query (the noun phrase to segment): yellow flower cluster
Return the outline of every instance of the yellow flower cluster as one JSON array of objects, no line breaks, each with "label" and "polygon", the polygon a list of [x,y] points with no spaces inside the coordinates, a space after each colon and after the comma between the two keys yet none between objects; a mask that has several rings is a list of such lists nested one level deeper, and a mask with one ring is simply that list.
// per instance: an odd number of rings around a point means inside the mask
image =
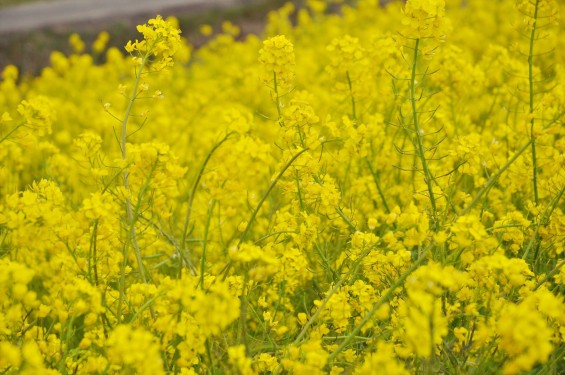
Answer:
[{"label": "yellow flower cluster", "polygon": [[314,0],[299,8],[290,3],[270,13],[263,36],[240,36],[238,27],[228,22],[219,29],[202,27],[207,43],[195,52],[180,34],[176,20],[157,17],[138,28],[144,39],[128,43],[125,51],[106,47],[111,34],[102,33],[90,47],[76,33],[69,38],[75,54],[52,53],[51,64],[36,77],[21,77],[14,66],[5,67],[0,84],[0,374],[277,374],[562,373],[565,344],[565,126],[565,33],[559,22],[560,3],[553,1],[428,0],[331,2]]},{"label": "yellow flower cluster", "polygon": [[445,11],[445,0],[407,0],[404,10],[404,18],[402,22],[405,27],[404,32],[405,36],[416,39],[425,38],[432,38],[441,39],[445,37],[446,28]]},{"label": "yellow flower cluster", "polygon": [[149,20],[147,24],[137,26],[137,31],[143,35],[142,41],[128,42],[125,48],[128,53],[137,53],[136,61],[141,65],[143,60],[154,59],[152,67],[156,70],[160,70],[165,67],[172,66],[173,62],[172,57],[176,52],[180,43],[180,31],[172,22],[168,22],[158,15],[156,18]]},{"label": "yellow flower cluster", "polygon": [[275,90],[281,90],[279,94],[283,94],[288,90],[292,88],[294,81],[294,75],[295,61],[294,48],[291,42],[283,35],[279,35],[263,41],[263,47],[259,52],[259,60],[263,65],[263,73],[262,78],[264,83]]}]

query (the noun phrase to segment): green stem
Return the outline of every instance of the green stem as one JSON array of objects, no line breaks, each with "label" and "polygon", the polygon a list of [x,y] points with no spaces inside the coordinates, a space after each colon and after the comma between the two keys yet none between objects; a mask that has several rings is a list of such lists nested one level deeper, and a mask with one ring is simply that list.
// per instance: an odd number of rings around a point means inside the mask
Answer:
[{"label": "green stem", "polygon": [[244,241],[260,209],[274,187],[286,171],[298,157],[308,150],[308,148],[304,148],[293,156],[270,184],[267,190],[262,197],[247,223],[247,225],[239,240],[238,246]]},{"label": "green stem", "polygon": [[[237,247],[239,247],[246,237],[257,214],[265,201],[269,195],[271,191],[286,171],[298,157],[308,150],[308,147],[300,151],[291,158],[287,164],[283,167],[279,173],[275,178],[270,184],[266,192],[262,197],[247,223],[246,227],[244,231],[240,237]],[[221,272],[224,280],[227,276],[229,271],[232,265],[232,261],[230,260]]]},{"label": "green stem", "polygon": [[[554,211],[557,207],[560,200],[565,192],[565,187],[563,187],[552,201],[547,207],[541,220],[537,224],[533,235],[529,242],[528,246],[524,252],[522,259],[527,259],[528,256],[531,249],[536,245],[539,247],[540,243],[539,230],[541,225],[545,225],[545,223],[548,223]],[[537,260],[537,254],[536,254],[531,264],[535,264]]]},{"label": "green stem", "polygon": [[415,261],[411,267],[396,281],[392,284],[385,294],[374,304],[372,308],[344,340],[335,351],[330,354],[327,360],[327,364],[331,366],[334,360],[349,344],[359,333],[364,326],[369,322],[380,307],[392,297],[396,289],[403,285],[408,276],[412,273],[425,261],[427,252],[431,245],[424,250],[422,257]]},{"label": "green stem", "polygon": [[539,0],[536,0],[533,20],[533,24],[530,39],[528,62],[529,76],[529,95],[530,125],[530,129],[532,160],[534,195],[536,205],[539,205],[538,185],[537,178],[537,169],[536,146],[536,141],[534,133],[534,126],[535,120],[533,116],[534,110],[534,95],[533,64],[535,32],[536,32],[539,4]]},{"label": "green stem", "polygon": [[432,218],[436,228],[438,224],[437,217],[437,211],[435,197],[433,191],[433,181],[434,179],[428,166],[423,145],[423,136],[419,124],[416,94],[416,72],[420,39],[416,39],[415,45],[410,82],[410,100],[412,109],[414,130],[415,132],[415,138],[417,153],[420,159],[424,173],[425,181],[427,185],[428,192],[432,210]]},{"label": "green stem", "polygon": [[390,209],[381,187],[378,172],[374,170],[371,163],[368,158],[364,158],[372,175],[380,197],[383,203],[383,205],[387,213],[390,213]]},{"label": "green stem", "polygon": [[[143,282],[147,282],[145,273],[142,261],[140,249],[137,242],[132,204],[130,195],[129,178],[129,174],[127,166],[123,170],[123,179],[126,192],[126,210],[128,222],[128,231],[126,241],[124,245],[123,254],[124,259],[122,263],[120,279],[118,311],[117,316],[119,323],[121,319],[122,306],[125,295],[125,269],[127,264],[128,250],[128,244],[131,241],[134,248],[139,271]],[[136,79],[134,85],[122,123],[121,130],[121,152],[123,161],[127,161],[127,125],[135,100],[136,100],[143,70],[148,61],[149,55],[147,55],[142,58],[139,70],[136,74]]]},{"label": "green stem", "polygon": [[179,279],[182,274],[184,255],[186,251],[186,241],[188,233],[188,228],[191,216],[194,198],[202,176],[207,165],[209,161],[214,153],[222,144],[228,140],[230,136],[234,134],[234,132],[230,132],[219,142],[214,145],[207,154],[205,159],[201,166],[197,176],[193,184],[188,200],[188,207],[184,222],[182,235],[181,242],[181,246],[182,250],[179,255]]},{"label": "green stem", "polygon": [[213,200],[210,205],[208,212],[207,220],[205,227],[204,238],[202,242],[202,255],[201,259],[200,278],[200,286],[203,291],[204,289],[204,280],[206,261],[206,255],[208,239],[210,223],[214,208],[216,202]]},{"label": "green stem", "polygon": [[350,228],[353,232],[357,231],[357,227],[356,226],[351,220],[343,211],[339,206],[336,206],[335,209],[336,211],[344,221]]},{"label": "green stem", "polygon": [[8,139],[10,135],[11,135],[17,130],[25,125],[25,123],[22,123],[16,126],[12,129],[4,136],[1,138],[0,139],[0,143],[1,143]]},{"label": "green stem", "polygon": [[547,274],[543,279],[539,281],[533,289],[533,291],[536,291],[542,285],[556,275],[565,264],[565,260],[562,260],[561,262],[556,265],[554,269],[547,273]]},{"label": "green stem", "polygon": [[479,190],[479,191],[472,200],[467,207],[460,212],[458,216],[462,216],[469,212],[479,201],[482,197],[497,181],[500,177],[509,167],[531,144],[532,140],[531,139],[515,153],[505,164],[498,172],[491,176],[483,188]]},{"label": "green stem", "polygon": [[249,274],[248,270],[246,270],[242,287],[242,293],[240,299],[241,299],[240,310],[239,328],[240,340],[242,340],[244,345],[246,349],[246,353],[250,354],[247,328],[246,323],[247,325],[247,316],[248,298],[247,298],[249,278]]},{"label": "green stem", "polygon": [[278,90],[277,76],[275,71],[273,71],[274,81],[274,90],[276,97],[276,104],[278,116],[278,121],[280,126],[282,126],[283,122],[281,110],[280,97]]},{"label": "green stem", "polygon": [[352,83],[350,77],[349,71],[346,71],[346,76],[348,84],[351,99],[352,115],[352,119],[356,121],[357,120],[356,109],[356,105],[354,95],[353,96]]},{"label": "green stem", "polygon": [[90,281],[95,285],[98,285],[97,257],[97,235],[98,231],[99,219],[95,219],[93,227],[90,242],[89,254],[88,265],[88,273]]},{"label": "green stem", "polygon": [[210,338],[207,338],[206,341],[206,351],[210,365],[210,369],[212,374],[215,374],[215,366],[211,349]]},{"label": "green stem", "polygon": [[308,330],[316,320],[327,304],[333,296],[338,290],[345,281],[349,279],[350,276],[356,273],[363,259],[369,254],[373,247],[371,247],[355,260],[355,262],[352,266],[347,274],[340,278],[321,303],[318,307],[315,312],[306,323],[303,327],[301,331],[292,344],[296,345],[300,344],[300,343],[306,334]]}]

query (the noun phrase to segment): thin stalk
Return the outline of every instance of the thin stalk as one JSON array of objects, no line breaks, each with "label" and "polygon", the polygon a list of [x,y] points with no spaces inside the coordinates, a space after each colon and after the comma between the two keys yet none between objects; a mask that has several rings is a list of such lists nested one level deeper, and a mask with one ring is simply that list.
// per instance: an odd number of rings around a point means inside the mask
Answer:
[{"label": "thin stalk", "polygon": [[88,266],[88,270],[89,280],[95,284],[93,285],[98,285],[97,257],[97,235],[98,231],[99,219],[95,219],[93,227],[90,242],[89,253]]},{"label": "thin stalk", "polygon": [[[564,186],[553,200],[548,206],[545,211],[544,216],[541,221],[537,224],[533,235],[529,242],[528,246],[524,252],[522,259],[526,259],[530,251],[536,243],[538,248],[540,244],[538,240],[539,240],[539,231],[541,223],[548,223],[554,211],[557,207],[560,200],[565,192],[565,188]],[[537,254],[534,256],[533,263],[536,263]]]},{"label": "thin stalk", "polygon": [[394,282],[383,296],[374,304],[372,308],[344,340],[335,351],[330,354],[327,360],[327,364],[331,366],[334,360],[349,344],[355,337],[357,337],[362,328],[370,321],[378,309],[392,297],[396,289],[403,285],[408,276],[412,273],[425,261],[427,252],[432,245],[429,245],[424,251],[423,256],[416,260],[413,264],[399,279]]},{"label": "thin stalk", "polygon": [[356,109],[356,105],[354,95],[353,96],[352,83],[350,77],[349,71],[346,71],[346,76],[348,84],[350,96],[351,97],[352,117],[352,119],[356,121],[357,120]]},{"label": "thin stalk", "polygon": [[536,205],[540,204],[539,203],[538,187],[537,176],[536,140],[534,133],[534,128],[535,120],[533,115],[534,111],[534,90],[533,67],[534,45],[535,36],[537,25],[538,12],[539,4],[539,0],[536,0],[533,20],[533,24],[530,37],[530,41],[528,61],[529,77],[529,98],[530,122],[530,129],[532,160],[534,195]]},{"label": "thin stalk", "polygon": [[200,286],[203,291],[204,289],[204,278],[206,262],[206,256],[209,230],[211,219],[215,205],[216,201],[214,199],[210,205],[208,212],[207,220],[205,227],[204,238],[202,242],[202,254],[201,258],[200,277]]},{"label": "thin stalk", "polygon": [[545,125],[544,124],[544,129],[546,129],[548,128],[559,121],[562,116],[565,115],[565,110],[564,110],[559,113],[553,118]]},{"label": "thin stalk", "polygon": [[179,279],[182,273],[184,254],[186,251],[186,247],[188,231],[188,228],[191,216],[194,198],[202,176],[207,165],[209,161],[214,153],[222,144],[228,140],[230,136],[234,134],[233,132],[230,132],[219,142],[214,145],[207,154],[205,159],[201,166],[197,176],[193,184],[188,200],[188,207],[184,222],[182,235],[181,242],[181,246],[182,250],[179,255]]},{"label": "thin stalk", "polygon": [[428,166],[423,145],[423,139],[420,127],[417,107],[416,102],[417,102],[416,95],[416,72],[420,39],[416,39],[415,45],[410,82],[410,99],[413,117],[413,123],[415,134],[415,140],[417,149],[417,153],[420,159],[424,173],[425,180],[427,187],[432,210],[432,216],[435,228],[438,224],[437,217],[437,211],[434,193],[433,192],[433,177]]},{"label": "thin stalk", "polygon": [[281,110],[280,97],[278,90],[277,76],[275,71],[273,71],[274,83],[274,90],[276,97],[276,104],[278,116],[278,121],[280,126],[284,125],[283,124],[282,115]]},{"label": "thin stalk", "polygon": [[357,227],[356,226],[351,220],[343,211],[339,206],[336,206],[335,209],[336,211],[344,221],[350,228],[353,232],[357,231]]},{"label": "thin stalk", "polygon": [[[360,265],[362,261],[375,247],[371,246],[363,253],[357,258],[350,268],[349,271],[338,280],[319,306],[317,308],[315,312],[305,324],[300,332],[293,342],[293,345],[299,345],[307,333],[309,329],[316,320],[325,307],[329,301],[339,289],[344,282],[348,280],[352,275],[356,274]],[[275,374],[279,374],[282,368],[282,362],[273,373]]]},{"label": "thin stalk", "polygon": [[207,355],[210,365],[211,373],[214,374],[215,374],[215,366],[213,358],[214,358],[212,354],[210,342],[210,338],[207,338],[206,341],[206,351]]},{"label": "thin stalk", "polygon": [[556,265],[554,269],[547,273],[547,274],[543,279],[539,281],[533,289],[533,291],[536,291],[542,285],[556,275],[565,264],[565,260],[562,260],[561,262]]},{"label": "thin stalk", "polygon": [[242,293],[240,299],[241,301],[240,306],[239,329],[240,338],[243,342],[247,354],[250,354],[247,329],[247,316],[248,298],[247,298],[249,278],[249,274],[248,270],[246,270],[242,287]]},{"label": "thin stalk", "polygon": [[[130,193],[128,168],[124,166],[123,173],[123,179],[126,192],[126,210],[129,227],[126,240],[123,251],[123,259],[120,278],[118,311],[117,318],[120,323],[122,306],[125,295],[125,270],[127,263],[128,244],[130,239],[134,248],[139,271],[143,282],[146,283],[147,281],[142,261],[140,249],[137,242],[131,198],[129,194]],[[149,59],[149,54],[142,58],[139,70],[136,74],[136,79],[134,85],[122,123],[121,130],[121,152],[123,161],[127,161],[127,125],[135,100],[136,100],[143,70]]]},{"label": "thin stalk", "polygon": [[148,307],[150,310],[156,300],[164,296],[165,294],[166,293],[161,293],[152,297],[145,302],[132,316],[128,323],[130,324],[136,320]]},{"label": "thin stalk", "polygon": [[304,148],[293,156],[274,179],[271,182],[266,192],[262,197],[247,223],[248,223],[246,227],[239,240],[238,246],[244,241],[260,209],[274,187],[286,171],[298,157],[308,150],[308,148]]},{"label": "thin stalk", "polygon": [[302,211],[304,211],[304,203],[302,197],[300,183],[300,179],[298,171],[297,170],[295,179],[296,181],[297,195],[299,203],[300,209]]},{"label": "thin stalk", "polygon": [[479,201],[482,197],[497,181],[500,177],[509,167],[531,144],[532,140],[531,139],[517,151],[514,154],[504,165],[500,170],[491,176],[483,188],[479,190],[479,191],[472,200],[467,207],[460,212],[458,216],[462,216],[469,212]]},{"label": "thin stalk", "polygon": [[371,163],[368,158],[364,158],[370,171],[376,186],[386,212],[390,214],[390,209],[381,187],[378,172],[374,170]]},{"label": "thin stalk", "polygon": [[355,262],[347,274],[340,278],[338,281],[330,291],[322,302],[318,307],[315,312],[306,323],[303,327],[301,331],[296,338],[292,344],[297,345],[302,341],[308,330],[316,320],[321,312],[322,312],[329,301],[338,290],[345,281],[349,279],[350,276],[356,273],[363,259],[369,254],[373,247],[370,247],[367,251],[357,258]]},{"label": "thin stalk", "polygon": [[0,143],[1,143],[8,139],[10,135],[11,135],[21,127],[22,127],[26,124],[24,123],[22,123],[16,126],[12,129],[4,136],[1,138],[0,139]]},{"label": "thin stalk", "polygon": [[[266,192],[262,197],[247,223],[247,225],[244,231],[240,237],[237,247],[239,247],[246,237],[258,212],[274,187],[286,171],[293,163],[298,157],[308,150],[308,147],[300,151],[292,157],[289,161],[281,170],[275,178],[271,182]],[[231,268],[232,264],[232,259],[227,264],[222,271],[224,280],[227,277],[228,273]]]}]

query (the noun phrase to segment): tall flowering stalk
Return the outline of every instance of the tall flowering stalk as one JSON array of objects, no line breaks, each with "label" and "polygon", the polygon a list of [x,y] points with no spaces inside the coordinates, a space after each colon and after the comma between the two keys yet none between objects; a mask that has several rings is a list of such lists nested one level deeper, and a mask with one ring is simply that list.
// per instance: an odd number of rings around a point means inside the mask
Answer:
[{"label": "tall flowering stalk", "polygon": [[409,81],[409,100],[411,105],[413,133],[413,142],[420,162],[428,192],[434,225],[438,229],[437,209],[436,200],[433,189],[434,181],[434,177],[429,167],[424,144],[424,131],[421,127],[419,118],[418,99],[416,92],[419,85],[417,68],[421,55],[433,52],[435,46],[432,45],[430,49],[424,51],[423,46],[425,40],[431,40],[436,43],[442,41],[445,37],[446,22],[445,19],[445,0],[408,0],[404,8],[404,17],[402,21],[404,27],[402,34],[408,39],[414,41],[413,52],[413,56]]},{"label": "tall flowering stalk", "polygon": [[[543,118],[541,115],[543,103],[536,103],[536,90],[540,90],[539,85],[543,80],[536,71],[536,66],[533,59],[540,55],[547,54],[548,50],[535,52],[535,50],[543,49],[538,42],[549,38],[548,27],[558,23],[559,15],[557,4],[552,0],[538,0],[532,1],[516,0],[516,8],[523,16],[524,31],[529,35],[527,48],[528,64],[528,115],[530,144],[532,165],[531,168],[534,202],[536,206],[540,207],[540,189],[539,174],[540,170],[537,146],[537,137],[541,135],[540,128],[540,123]],[[534,260],[537,261],[540,243],[539,230],[540,221],[538,221],[535,231],[529,246],[524,251],[523,258],[527,257],[533,245],[535,246]],[[548,124],[543,127],[548,127]]]},{"label": "tall flowering stalk", "polygon": [[263,42],[263,47],[259,52],[259,61],[262,65],[261,79],[266,86],[272,89],[274,95],[280,124],[282,125],[282,108],[281,97],[292,89],[295,76],[294,68],[295,64],[294,45],[283,35],[278,35]]},{"label": "tall flowering stalk", "polygon": [[530,127],[530,128],[532,159],[533,183],[535,201],[536,205],[539,204],[539,200],[537,171],[536,142],[534,132],[534,128],[535,120],[533,116],[534,108],[534,84],[533,71],[534,43],[536,36],[537,20],[540,0],[536,0],[535,3],[534,13],[532,19],[532,24],[531,29],[528,62],[529,97]]},{"label": "tall flowering stalk", "polygon": [[548,53],[545,51],[535,53],[536,42],[542,39],[546,39],[548,36],[547,32],[542,31],[552,24],[557,24],[558,16],[558,7],[554,0],[537,0],[533,1],[517,0],[516,7],[519,12],[524,15],[525,32],[529,32],[528,45],[528,104],[530,135],[531,145],[532,167],[532,176],[535,204],[539,206],[539,187],[538,179],[539,169],[537,153],[536,132],[535,126],[536,122],[536,114],[535,91],[536,91],[535,84],[540,81],[539,77],[535,77],[535,69],[534,58],[540,54]]},{"label": "tall flowering stalk", "polygon": [[[154,71],[160,71],[173,65],[172,57],[180,44],[180,30],[176,28],[170,23],[158,16],[149,20],[147,24],[139,25],[136,29],[144,36],[143,40],[129,41],[125,47],[126,51],[132,55],[135,66],[135,81],[133,89],[130,95],[121,126],[120,148],[123,162],[127,163],[127,141],[128,136],[127,129],[129,119],[131,115],[134,103],[142,91],[140,86],[145,70]],[[135,252],[138,269],[143,282],[147,283],[147,277],[143,262],[135,228],[137,216],[132,203],[128,168],[127,164],[123,168],[123,180],[125,191],[126,208],[128,232],[124,248],[123,261],[120,284],[120,299],[118,307],[118,319],[120,319],[121,309],[125,291],[125,267],[127,263],[127,251],[130,240]]]}]

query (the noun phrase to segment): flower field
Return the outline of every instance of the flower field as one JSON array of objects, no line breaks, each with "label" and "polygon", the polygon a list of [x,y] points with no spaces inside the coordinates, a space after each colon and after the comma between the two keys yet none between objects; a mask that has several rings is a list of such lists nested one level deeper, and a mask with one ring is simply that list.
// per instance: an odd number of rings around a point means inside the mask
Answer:
[{"label": "flower field", "polygon": [[201,27],[209,42],[195,51],[182,36],[177,20],[157,17],[138,27],[139,37],[120,50],[106,47],[110,35],[103,33],[89,46],[75,34],[69,38],[75,54],[52,53],[50,65],[38,77],[21,77],[13,65],[3,69],[0,92],[0,374],[565,374],[565,125],[565,28],[558,23],[561,4],[554,0],[407,0],[380,6],[378,0],[334,1],[309,0],[303,9],[289,4],[270,14],[263,36],[240,36],[238,27],[226,21],[219,30]]}]

